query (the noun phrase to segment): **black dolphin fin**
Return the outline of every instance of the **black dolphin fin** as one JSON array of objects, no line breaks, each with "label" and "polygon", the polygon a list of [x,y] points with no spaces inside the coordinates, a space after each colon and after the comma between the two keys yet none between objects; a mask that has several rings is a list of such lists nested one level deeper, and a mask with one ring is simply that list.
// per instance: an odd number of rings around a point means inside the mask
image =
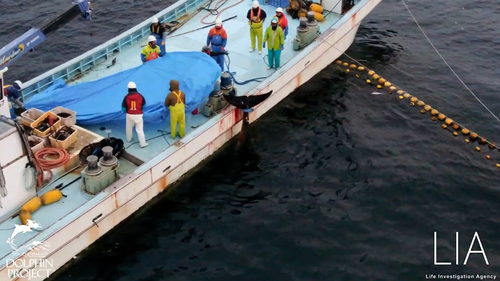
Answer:
[{"label": "black dolphin fin", "polygon": [[248,96],[235,96],[223,95],[225,100],[230,104],[240,109],[250,109],[259,104],[265,100],[271,95],[273,91],[272,90],[264,94]]}]

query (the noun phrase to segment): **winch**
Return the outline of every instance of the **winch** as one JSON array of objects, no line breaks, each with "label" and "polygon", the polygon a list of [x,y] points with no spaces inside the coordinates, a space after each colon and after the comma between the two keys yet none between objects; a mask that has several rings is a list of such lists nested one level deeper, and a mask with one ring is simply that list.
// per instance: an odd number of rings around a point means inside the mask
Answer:
[{"label": "winch", "polygon": [[88,156],[86,159],[88,163],[86,168],[81,172],[82,180],[82,189],[87,193],[91,195],[95,195],[103,190],[117,180],[119,177],[117,170],[119,165],[118,160],[112,153],[114,148],[107,146],[102,148],[103,156],[99,159],[97,156],[93,155]]},{"label": "winch", "polygon": [[300,18],[300,23],[297,29],[297,34],[293,41],[293,49],[297,51],[305,48],[317,38],[321,34],[318,23],[315,18],[315,13],[312,11],[307,13],[307,18]]}]

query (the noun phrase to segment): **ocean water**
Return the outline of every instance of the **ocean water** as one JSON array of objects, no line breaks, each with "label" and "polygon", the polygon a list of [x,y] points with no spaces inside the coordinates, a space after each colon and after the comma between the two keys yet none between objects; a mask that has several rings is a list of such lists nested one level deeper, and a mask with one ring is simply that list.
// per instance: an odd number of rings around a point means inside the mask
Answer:
[{"label": "ocean water", "polygon": [[[99,281],[192,280],[315,280],[434,280],[432,274],[475,274],[459,280],[481,280],[476,274],[498,274],[500,270],[499,168],[500,152],[481,145],[481,152],[475,151],[476,143],[466,143],[462,135],[455,136],[431,118],[395,95],[372,95],[377,89],[352,75],[346,75],[335,65],[331,65],[252,125],[258,135],[256,146],[261,158],[260,171],[246,172],[234,168],[234,143],[225,148],[199,171],[181,183],[175,191],[159,200],[80,256],[66,269],[50,280]],[[500,141],[500,124],[464,87],[438,56],[415,25],[401,1],[385,0],[363,22],[356,40],[347,53],[395,84],[492,142]],[[483,103],[494,113],[500,115],[497,72],[500,17],[500,2],[452,0],[440,1],[415,1],[407,1],[411,10],[444,58]],[[102,1],[92,27],[94,36],[89,39],[84,23],[73,22],[52,37],[34,53],[19,60],[11,73],[31,78],[47,69],[33,69],[30,65],[35,64],[50,68],[69,59],[159,11],[168,4],[153,0],[147,3]],[[20,27],[29,27],[31,17],[38,23],[58,13],[52,8],[63,3],[45,2],[37,7],[3,1],[2,6],[10,11],[7,17],[0,17],[0,23],[4,30],[0,37],[1,44],[22,33]],[[477,231],[488,260],[488,266],[481,254],[471,254],[465,266],[464,262],[472,239]],[[450,266],[434,266],[434,231],[438,236],[438,261],[452,261]],[[459,233],[459,265],[455,265],[455,232]],[[474,250],[480,249],[476,239]]]}]

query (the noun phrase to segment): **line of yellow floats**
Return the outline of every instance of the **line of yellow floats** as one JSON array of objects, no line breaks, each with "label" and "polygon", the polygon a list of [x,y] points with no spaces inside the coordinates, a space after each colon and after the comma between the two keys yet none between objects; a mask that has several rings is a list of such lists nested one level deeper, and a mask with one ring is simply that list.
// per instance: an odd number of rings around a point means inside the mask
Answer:
[{"label": "line of yellow floats", "polygon": [[[430,112],[432,121],[438,120],[443,122],[441,126],[444,129],[452,128],[452,132],[454,136],[459,136],[457,131],[461,131],[462,135],[469,137],[465,139],[466,143],[477,141],[481,145],[487,145],[489,149],[495,149],[500,150],[495,144],[478,135],[477,133],[471,131],[432,107],[403,90],[398,88],[388,81],[373,71],[363,66],[337,60],[336,63],[341,69],[350,74],[354,73],[356,77],[363,78],[357,71],[367,72],[368,76],[373,79],[373,82],[369,79],[364,80],[369,84],[374,85],[379,89],[387,89],[388,94],[397,93],[400,100],[406,99],[410,99],[410,106],[414,107],[416,106],[421,108],[420,111],[423,114]],[[481,151],[480,147],[476,145],[475,150],[477,151]],[[491,156],[487,154],[485,159],[491,159]],[[496,163],[496,167],[500,168],[500,163]]]}]

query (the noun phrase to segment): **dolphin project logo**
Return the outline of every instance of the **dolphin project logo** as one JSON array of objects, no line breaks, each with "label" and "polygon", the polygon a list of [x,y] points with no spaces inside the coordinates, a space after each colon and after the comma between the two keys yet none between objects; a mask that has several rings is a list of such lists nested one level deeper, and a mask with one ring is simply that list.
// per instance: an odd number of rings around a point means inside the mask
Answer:
[{"label": "dolphin project logo", "polygon": [[23,234],[41,229],[41,225],[33,221],[28,219],[26,225],[18,225],[16,224],[13,232],[6,242],[13,250],[11,254],[15,257],[19,257],[25,254],[25,257],[21,259],[6,259],[6,266],[8,270],[8,274],[11,279],[23,278],[25,280],[30,280],[33,278],[48,278],[53,270],[53,259],[46,259],[50,245],[45,242],[34,241],[26,245],[19,247],[15,243],[14,239],[22,234]]}]

